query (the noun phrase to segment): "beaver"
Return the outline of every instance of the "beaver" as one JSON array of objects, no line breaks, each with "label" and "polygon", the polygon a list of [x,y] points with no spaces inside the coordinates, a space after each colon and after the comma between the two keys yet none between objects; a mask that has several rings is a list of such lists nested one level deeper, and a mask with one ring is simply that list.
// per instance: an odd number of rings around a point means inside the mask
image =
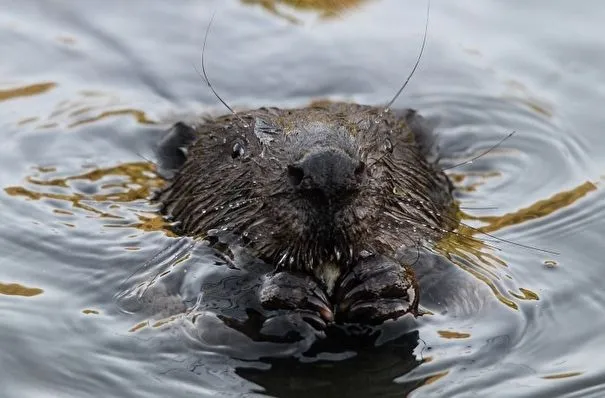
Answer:
[{"label": "beaver", "polygon": [[[263,108],[212,118],[208,117],[195,124],[176,123],[158,146],[158,153],[168,174],[167,184],[155,197],[178,234],[215,239],[222,235],[235,236],[241,246],[274,267],[265,277],[258,297],[266,309],[296,312],[319,328],[333,322],[376,324],[408,314],[418,315],[419,286],[411,265],[420,259],[419,249],[436,240],[453,227],[454,213],[453,185],[438,165],[434,133],[426,120],[415,109],[391,110],[374,106],[337,102],[323,102],[296,109]],[[418,256],[408,256],[408,252],[418,252]]]}]

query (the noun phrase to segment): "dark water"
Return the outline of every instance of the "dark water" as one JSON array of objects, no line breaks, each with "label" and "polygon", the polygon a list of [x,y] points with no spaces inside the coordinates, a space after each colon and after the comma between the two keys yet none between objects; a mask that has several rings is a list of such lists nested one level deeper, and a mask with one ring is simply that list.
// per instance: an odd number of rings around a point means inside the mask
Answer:
[{"label": "dark water", "polygon": [[[350,10],[291,9],[282,4],[274,11],[250,1],[85,1],[3,1],[0,16],[0,141],[0,240],[0,397],[167,396],[406,396],[490,396],[601,397],[605,392],[603,260],[605,135],[602,131],[605,90],[605,9],[599,1],[432,1],[428,46],[420,68],[396,106],[414,107],[437,121],[447,164],[455,164],[485,150],[511,131],[518,133],[482,159],[450,171],[466,214],[464,222],[504,239],[560,253],[556,255],[485,238],[485,247],[459,247],[453,234],[439,248],[475,277],[484,294],[469,300],[469,312],[424,317],[416,331],[403,335],[396,325],[386,325],[372,349],[351,341],[346,350],[318,345],[312,356],[300,357],[310,341],[287,344],[254,341],[219,320],[219,312],[241,317],[237,305],[254,282],[221,265],[200,246],[172,238],[146,198],[160,183],[148,161],[152,147],[169,122],[201,113],[224,111],[195,74],[204,32],[214,10],[218,11],[208,44],[207,67],[217,89],[234,107],[297,106],[322,97],[374,104],[387,102],[412,66],[421,41],[426,6],[424,2],[395,0],[355,2]],[[195,329],[190,318],[169,300],[156,303],[167,315],[152,317],[121,304],[127,292],[167,270],[188,280],[190,289],[200,278],[214,283],[216,308],[197,308]]]}]

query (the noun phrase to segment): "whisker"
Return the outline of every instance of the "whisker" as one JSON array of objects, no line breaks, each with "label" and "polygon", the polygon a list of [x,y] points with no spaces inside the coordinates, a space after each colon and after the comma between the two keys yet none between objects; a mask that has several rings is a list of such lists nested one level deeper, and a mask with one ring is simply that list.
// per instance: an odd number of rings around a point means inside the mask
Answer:
[{"label": "whisker", "polygon": [[487,236],[498,241],[516,246],[545,253],[555,255],[560,255],[560,253],[558,252],[547,249],[543,249],[535,247],[529,245],[525,245],[517,242],[498,237],[489,233],[480,230],[480,229],[472,227],[460,221],[460,225],[461,225],[472,230],[476,232]]},{"label": "whisker", "polygon": [[159,165],[156,162],[151,159],[146,157],[139,152],[140,151],[135,151],[135,154],[139,157],[147,162],[148,162],[157,167]]},{"label": "whisker", "polygon": [[486,155],[492,151],[497,148],[504,142],[511,137],[517,132],[513,131],[505,137],[503,138],[497,143],[485,151],[478,155],[468,160],[458,164],[451,166],[443,168],[442,167],[442,171],[450,170],[459,167],[469,164],[471,164],[476,160]]},{"label": "whisker", "polygon": [[[498,242],[506,243],[515,246],[550,254],[555,255],[560,255],[560,253],[548,249],[544,249],[527,245],[498,237],[492,234],[483,231],[479,228],[473,227],[445,214],[440,213],[439,217],[442,217],[451,222],[455,224],[460,225],[473,231],[474,232],[487,236],[493,239]],[[487,240],[478,240],[482,242],[487,242]],[[453,230],[447,232],[451,233],[455,233]],[[465,236],[460,234],[456,236]],[[496,248],[500,251],[502,249]]]},{"label": "whisker", "polygon": [[[423,229],[432,232],[436,232],[453,234],[459,238],[482,244],[486,247],[495,251],[501,251],[502,249],[496,246],[486,243],[488,241],[481,239],[479,239],[471,235],[466,235],[459,232],[455,231],[455,229],[450,229],[431,226],[413,218],[408,217],[402,220],[396,219],[398,225],[405,228],[409,228],[409,226],[404,226],[403,222],[410,225],[414,228]],[[419,245],[428,249],[426,246],[422,245],[420,241],[415,241],[408,236],[410,235],[404,234],[406,236],[412,241]]]},{"label": "whisker", "polygon": [[[243,196],[232,200],[232,201],[253,200],[265,200],[269,198],[273,198],[289,194],[289,192],[285,190],[277,191],[270,194],[259,196],[249,196],[245,197]],[[205,196],[212,196],[207,191],[213,187],[213,185],[209,185],[202,188],[197,188],[204,192],[189,193],[191,194],[176,195],[174,200],[187,199],[193,199]],[[232,194],[236,194],[250,190],[248,187],[241,187],[239,188],[234,188],[223,191],[226,193]]]},{"label": "whisker", "polygon": [[426,20],[425,25],[423,38],[421,47],[415,63],[411,71],[401,87],[399,89],[392,99],[388,102],[383,111],[384,112],[388,112],[390,108],[393,104],[398,98],[408,84],[418,67],[424,51],[426,45],[427,39],[429,22],[430,8],[430,0],[427,0]]},{"label": "whisker", "polygon": [[193,64],[195,69],[198,74],[207,85],[215,97],[236,117],[240,120],[245,128],[249,127],[247,123],[240,117],[238,113],[233,110],[221,97],[216,91],[211,83],[206,71],[205,62],[205,52],[210,29],[213,23],[216,13],[214,12],[208,25],[205,33],[201,57],[201,64],[202,72],[198,71],[197,65]]}]

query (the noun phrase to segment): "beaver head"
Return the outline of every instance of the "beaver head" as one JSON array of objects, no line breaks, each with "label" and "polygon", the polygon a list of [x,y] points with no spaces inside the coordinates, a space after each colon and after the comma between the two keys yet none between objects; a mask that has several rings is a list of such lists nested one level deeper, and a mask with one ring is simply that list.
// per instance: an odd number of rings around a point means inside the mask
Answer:
[{"label": "beaver head", "polygon": [[444,227],[444,215],[452,206],[450,182],[427,158],[429,135],[415,111],[385,112],[380,108],[340,103],[333,103],[298,109],[262,109],[207,120],[203,123],[189,127],[179,124],[180,133],[191,141],[173,179],[159,196],[165,211],[176,221],[180,232],[194,236],[205,235],[214,230],[238,234],[256,255],[280,268],[312,273],[324,282],[329,291],[340,274],[365,253],[393,254],[439,236]]}]

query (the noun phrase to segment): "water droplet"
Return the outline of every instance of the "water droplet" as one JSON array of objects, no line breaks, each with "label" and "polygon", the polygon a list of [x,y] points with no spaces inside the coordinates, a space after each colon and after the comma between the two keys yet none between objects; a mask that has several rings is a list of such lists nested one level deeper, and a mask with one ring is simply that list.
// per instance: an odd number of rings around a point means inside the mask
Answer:
[{"label": "water droplet", "polygon": [[278,260],[278,265],[283,265],[288,256],[288,253],[286,252],[284,252],[280,258],[279,262]]},{"label": "water droplet", "polygon": [[393,148],[392,142],[388,139],[385,139],[383,146],[383,151],[391,152]]}]

